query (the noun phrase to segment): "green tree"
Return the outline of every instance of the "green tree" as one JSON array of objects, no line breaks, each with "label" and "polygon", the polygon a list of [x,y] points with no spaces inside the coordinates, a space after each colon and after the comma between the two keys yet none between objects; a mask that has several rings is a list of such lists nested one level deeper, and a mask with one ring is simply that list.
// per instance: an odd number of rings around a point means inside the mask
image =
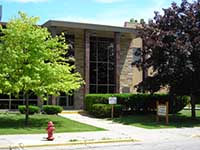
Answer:
[{"label": "green tree", "polygon": [[29,17],[24,13],[19,12],[19,17],[12,19],[7,23],[6,28],[2,28],[0,29],[3,35],[0,38],[1,43],[0,44],[0,93],[7,94],[12,94],[16,95],[20,92],[23,92],[25,96],[26,106],[25,124],[28,125],[28,99],[30,95],[34,93],[36,95],[44,98],[46,94],[55,95],[59,95],[60,92],[69,93],[79,88],[84,82],[78,72],[73,72],[76,66],[68,64],[69,58],[65,57],[67,53],[67,46],[64,37],[60,36],[52,37],[46,28],[41,27],[36,25],[38,18],[34,17]]},{"label": "green tree", "polygon": [[[164,11],[163,16],[157,12],[155,12],[154,20],[150,20],[148,24],[143,24],[143,29],[140,34],[143,40],[143,49],[137,51],[135,54],[141,56],[141,59],[133,63],[139,68],[143,67],[147,69],[152,67],[153,74],[147,78],[138,85],[139,89],[144,89],[153,92],[157,91],[161,88],[167,86],[172,94],[181,95],[191,95],[192,117],[195,118],[195,105],[196,97],[198,97],[200,92],[200,29],[200,1],[188,2],[187,0],[183,0],[179,6],[175,3],[172,3],[171,7],[162,10]],[[144,55],[146,60],[144,61]]]}]

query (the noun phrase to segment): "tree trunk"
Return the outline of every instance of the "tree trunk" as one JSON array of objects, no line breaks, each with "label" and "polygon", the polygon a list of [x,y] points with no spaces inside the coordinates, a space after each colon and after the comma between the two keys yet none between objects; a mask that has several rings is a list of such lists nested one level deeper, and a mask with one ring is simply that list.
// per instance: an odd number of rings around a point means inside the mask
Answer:
[{"label": "tree trunk", "polygon": [[25,111],[26,109],[25,114],[25,126],[28,126],[29,112],[29,108],[28,95],[29,94],[25,93],[25,109],[26,107]]},{"label": "tree trunk", "polygon": [[191,94],[191,102],[190,100],[191,104],[191,116],[194,120],[196,117],[195,104],[195,95],[193,94]]},{"label": "tree trunk", "polygon": [[[142,81],[145,81],[146,77],[147,79],[148,74],[147,69],[143,67],[142,70]],[[146,91],[143,85],[142,90],[141,92],[143,93],[146,93]]]}]

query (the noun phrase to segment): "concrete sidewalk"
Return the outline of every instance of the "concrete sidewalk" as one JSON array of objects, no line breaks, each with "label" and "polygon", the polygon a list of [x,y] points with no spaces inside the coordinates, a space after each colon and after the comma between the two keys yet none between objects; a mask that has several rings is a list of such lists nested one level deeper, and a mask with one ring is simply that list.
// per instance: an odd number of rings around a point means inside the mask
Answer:
[{"label": "concrete sidewalk", "polygon": [[47,134],[39,134],[7,135],[0,135],[0,149],[16,148],[25,147],[25,148],[32,147],[55,146],[64,146],[70,145],[89,144],[107,143],[116,142],[136,142],[134,141],[147,142],[166,141],[182,140],[194,138],[200,138],[200,128],[191,128],[169,129],[159,129],[155,130],[151,129],[144,129],[136,127],[124,125],[117,123],[104,119],[98,119],[83,115],[79,114],[60,114],[60,116],[91,125],[103,128],[108,131],[87,132],[69,133],[54,133],[55,141],[46,141]]},{"label": "concrete sidewalk", "polygon": [[142,142],[155,142],[159,140],[162,141],[167,141],[179,139],[184,139],[189,138],[200,137],[200,127],[188,128],[175,128],[169,129],[171,128],[165,129],[146,129],[132,126],[128,125],[125,125],[117,123],[104,119],[91,118],[91,117],[78,114],[71,114],[65,115],[67,114],[61,114],[61,116],[77,121],[91,125],[92,125],[106,129],[114,135],[123,136],[141,141]]}]

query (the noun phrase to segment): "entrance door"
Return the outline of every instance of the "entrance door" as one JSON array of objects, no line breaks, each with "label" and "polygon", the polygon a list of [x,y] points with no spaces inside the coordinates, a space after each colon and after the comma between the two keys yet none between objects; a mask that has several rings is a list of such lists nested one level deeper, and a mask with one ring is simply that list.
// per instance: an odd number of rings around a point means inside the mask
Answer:
[{"label": "entrance door", "polygon": [[64,96],[61,96],[57,97],[57,105],[62,106],[64,110],[69,109],[73,109],[74,107],[74,101],[73,96],[69,96],[68,95]]}]

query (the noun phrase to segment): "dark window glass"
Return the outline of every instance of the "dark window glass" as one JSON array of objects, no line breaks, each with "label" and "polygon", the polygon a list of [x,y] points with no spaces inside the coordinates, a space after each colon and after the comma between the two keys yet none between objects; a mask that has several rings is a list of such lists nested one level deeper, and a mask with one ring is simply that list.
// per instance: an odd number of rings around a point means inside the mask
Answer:
[{"label": "dark window glass", "polygon": [[115,67],[114,63],[109,63],[109,84],[115,84]]},{"label": "dark window glass", "polygon": [[108,83],[107,80],[108,75],[107,72],[108,74],[107,69],[107,64],[105,63],[98,63],[98,84],[107,84]]},{"label": "dark window glass", "polygon": [[91,63],[90,66],[90,83],[92,84],[96,84],[96,74],[97,72],[96,63]]},{"label": "dark window glass", "polygon": [[90,91],[90,93],[97,93],[96,86],[97,85],[90,85],[89,89]]},{"label": "dark window glass", "polygon": [[97,47],[95,46],[97,46],[95,42],[91,42],[90,45],[90,61],[96,61],[97,59]]},{"label": "dark window glass", "polygon": [[71,96],[68,96],[68,105],[70,106],[74,106],[74,99],[73,95],[69,95]]},{"label": "dark window glass", "polygon": [[107,90],[108,87],[104,85],[98,85],[98,91],[96,92],[101,93],[108,93],[108,88]]},{"label": "dark window glass", "polygon": [[59,105],[62,106],[67,106],[67,103],[66,96],[60,96],[59,99]]},{"label": "dark window glass", "polygon": [[30,99],[37,99],[38,98],[37,95],[35,95],[34,93],[30,95],[29,98]]},{"label": "dark window glass", "polygon": [[9,96],[8,95],[0,94],[0,99],[9,99]]},{"label": "dark window glass", "polygon": [[108,44],[110,43],[102,42],[98,42],[98,61],[107,61],[108,55]]},{"label": "dark window glass", "polygon": [[0,109],[9,109],[9,101],[1,101],[0,104]]},{"label": "dark window glass", "polygon": [[109,93],[115,93],[115,86],[109,86]]},{"label": "dark window glass", "polygon": [[67,57],[74,57],[75,55],[74,46],[74,42],[75,36],[74,35],[66,34],[65,35],[65,40],[68,46],[68,52],[66,56]]},{"label": "dark window glass", "polygon": [[109,53],[109,62],[114,62],[115,60],[115,55],[114,48],[114,44],[112,43],[110,43],[109,47],[108,45]]},{"label": "dark window glass", "polygon": [[24,104],[23,101],[13,100],[12,99],[11,105],[11,109],[18,109],[18,105],[23,105]]},{"label": "dark window glass", "polygon": [[64,107],[64,108],[68,106],[73,106],[74,104],[74,95],[73,97],[74,91],[70,91],[71,95],[69,95],[63,92],[60,93],[60,96],[57,97],[57,104]]},{"label": "dark window glass", "polygon": [[113,39],[109,38],[91,37],[90,38],[90,93],[114,93],[115,91],[115,56],[114,43]]}]

